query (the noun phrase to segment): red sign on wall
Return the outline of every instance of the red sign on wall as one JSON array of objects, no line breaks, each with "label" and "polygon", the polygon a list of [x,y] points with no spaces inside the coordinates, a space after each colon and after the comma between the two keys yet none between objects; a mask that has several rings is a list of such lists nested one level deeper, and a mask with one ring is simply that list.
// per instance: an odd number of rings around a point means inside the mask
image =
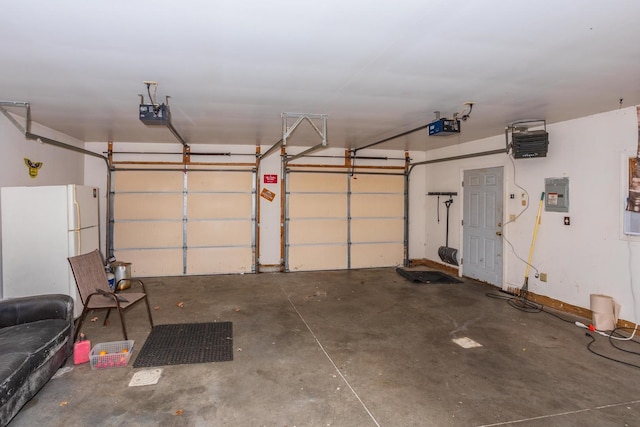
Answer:
[{"label": "red sign on wall", "polygon": [[263,174],[264,184],[277,184],[278,182],[278,175],[276,174]]}]

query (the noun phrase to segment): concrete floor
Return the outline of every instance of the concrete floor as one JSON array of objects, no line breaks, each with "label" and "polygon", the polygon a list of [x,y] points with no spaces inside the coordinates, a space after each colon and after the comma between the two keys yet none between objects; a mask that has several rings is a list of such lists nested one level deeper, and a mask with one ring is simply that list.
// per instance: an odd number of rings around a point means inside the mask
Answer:
[{"label": "concrete floor", "polygon": [[[158,385],[127,387],[132,375],[143,369],[126,368],[91,370],[89,364],[74,366],[71,357],[66,366],[74,369],[51,381],[15,417],[10,427],[33,426],[311,426],[606,426],[640,425],[640,391],[637,386],[638,369],[599,358],[588,351],[585,330],[544,313],[531,314],[516,310],[504,300],[486,297],[493,289],[477,283],[420,285],[409,283],[391,268],[353,271],[190,277],[151,278],[146,281],[156,324],[232,320],[234,333],[234,361],[164,367]],[[122,340],[119,322],[113,315],[109,326],[103,327],[100,320],[83,328],[93,343]],[[129,333],[139,351],[150,330],[143,307],[137,307],[128,314]],[[478,342],[483,347],[464,349],[451,341],[465,336]],[[598,336],[593,348],[613,354],[606,338]]]}]

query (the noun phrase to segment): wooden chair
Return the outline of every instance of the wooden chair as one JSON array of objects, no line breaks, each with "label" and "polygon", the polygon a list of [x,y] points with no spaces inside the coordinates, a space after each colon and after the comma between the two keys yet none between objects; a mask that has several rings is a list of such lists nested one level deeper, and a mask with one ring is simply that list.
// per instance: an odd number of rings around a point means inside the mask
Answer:
[{"label": "wooden chair", "polygon": [[130,279],[132,283],[137,283],[142,286],[142,293],[127,292],[123,293],[117,293],[111,290],[105,270],[102,257],[98,249],[85,254],[68,258],[75,278],[80,298],[83,304],[83,310],[78,322],[74,338],[75,340],[88,313],[93,310],[108,310],[103,324],[106,324],[111,309],[117,310],[120,318],[124,340],[128,340],[124,316],[124,312],[141,301],[145,301],[150,324],[153,329],[153,323],[144,283],[138,279]]}]

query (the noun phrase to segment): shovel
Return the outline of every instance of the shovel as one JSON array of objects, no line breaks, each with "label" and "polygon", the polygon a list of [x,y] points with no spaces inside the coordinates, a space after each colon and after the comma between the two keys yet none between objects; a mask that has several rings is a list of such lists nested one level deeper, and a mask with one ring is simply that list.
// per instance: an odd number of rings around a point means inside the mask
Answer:
[{"label": "shovel", "polygon": [[449,209],[453,201],[451,195],[450,198],[444,202],[446,209],[446,239],[445,246],[441,246],[438,250],[438,254],[441,260],[446,263],[453,265],[458,266],[457,255],[458,250],[450,247],[448,247],[449,223]]}]

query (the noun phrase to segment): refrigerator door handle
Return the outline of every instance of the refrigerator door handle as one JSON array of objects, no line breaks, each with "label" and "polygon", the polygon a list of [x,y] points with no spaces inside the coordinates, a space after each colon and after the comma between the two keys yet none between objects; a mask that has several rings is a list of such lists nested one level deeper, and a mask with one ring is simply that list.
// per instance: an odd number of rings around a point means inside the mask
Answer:
[{"label": "refrigerator door handle", "polygon": [[80,212],[80,205],[78,201],[77,190],[77,186],[73,186],[73,202],[75,210],[74,215],[75,213],[74,224],[74,230],[79,229],[82,227],[81,217]]},{"label": "refrigerator door handle", "polygon": [[82,242],[80,230],[76,229],[73,232],[74,246],[75,248],[74,255],[78,255],[83,254],[82,249]]}]

